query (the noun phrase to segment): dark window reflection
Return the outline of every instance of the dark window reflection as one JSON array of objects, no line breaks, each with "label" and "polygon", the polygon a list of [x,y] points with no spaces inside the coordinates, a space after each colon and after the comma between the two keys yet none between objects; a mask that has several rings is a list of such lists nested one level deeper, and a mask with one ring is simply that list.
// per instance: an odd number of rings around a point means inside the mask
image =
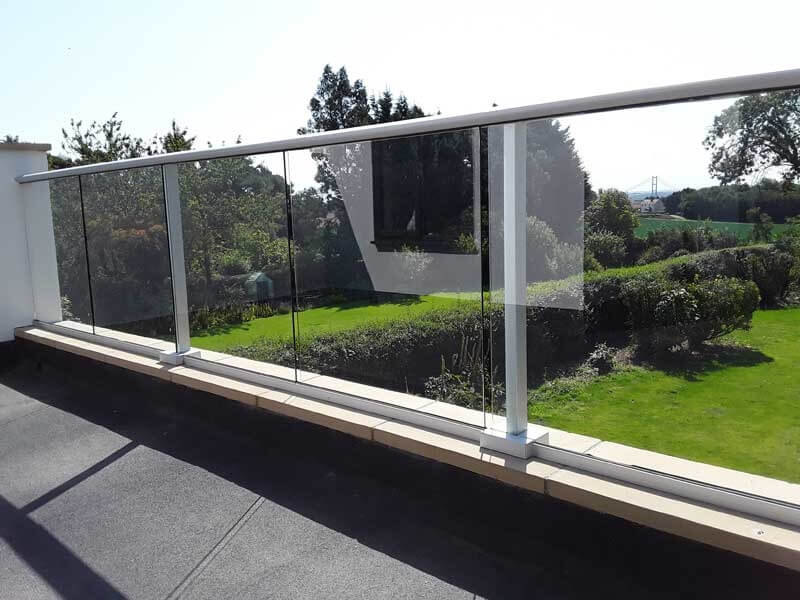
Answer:
[{"label": "dark window reflection", "polygon": [[474,201],[472,136],[469,131],[374,142],[372,148],[375,243],[380,251],[392,251],[409,246],[432,252],[475,253]]}]

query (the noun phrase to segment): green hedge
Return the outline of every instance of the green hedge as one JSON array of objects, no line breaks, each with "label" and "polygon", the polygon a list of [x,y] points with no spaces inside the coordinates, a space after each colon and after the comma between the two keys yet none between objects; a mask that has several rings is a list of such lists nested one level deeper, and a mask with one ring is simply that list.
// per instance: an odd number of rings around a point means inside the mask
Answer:
[{"label": "green hedge", "polygon": [[[686,342],[694,346],[747,325],[759,302],[765,305],[777,303],[785,297],[794,260],[790,254],[765,245],[704,252],[648,265],[609,270],[587,276],[532,286],[528,293],[527,322],[528,373],[532,383],[586,358],[596,345],[603,342],[626,344],[632,339],[643,351],[658,352]],[[494,365],[495,375],[502,376],[504,360],[503,307],[487,303],[482,314],[478,301],[464,303],[463,308],[434,310],[411,320],[373,322],[342,332],[297,340],[298,367],[401,391],[421,393],[430,393],[452,386],[471,386],[471,392],[456,394],[456,403],[479,407],[482,372],[481,365]],[[235,354],[262,361],[292,364],[294,345],[261,340],[254,345],[232,349]],[[585,310],[561,309],[552,306],[575,306],[582,300]],[[481,336],[485,336],[485,353],[481,354]]]}]

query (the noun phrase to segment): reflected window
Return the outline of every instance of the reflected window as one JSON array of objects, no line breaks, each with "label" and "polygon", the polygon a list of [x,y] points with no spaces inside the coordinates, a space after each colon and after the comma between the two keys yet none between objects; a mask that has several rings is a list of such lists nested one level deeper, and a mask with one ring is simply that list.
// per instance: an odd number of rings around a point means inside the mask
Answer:
[{"label": "reflected window", "polygon": [[374,142],[372,146],[372,155],[375,243],[379,251],[393,251],[408,247],[431,252],[456,253],[476,253],[474,167],[471,132],[456,132],[443,134]]}]

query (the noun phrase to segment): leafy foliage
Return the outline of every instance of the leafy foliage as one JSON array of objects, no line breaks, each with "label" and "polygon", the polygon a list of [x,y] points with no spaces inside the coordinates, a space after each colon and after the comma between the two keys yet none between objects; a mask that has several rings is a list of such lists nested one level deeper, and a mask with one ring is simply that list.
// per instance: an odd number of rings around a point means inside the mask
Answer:
[{"label": "leafy foliage", "polygon": [[607,189],[600,192],[596,200],[592,201],[586,210],[585,219],[586,230],[590,233],[608,232],[621,238],[625,243],[629,243],[634,237],[634,231],[639,223],[638,217],[626,193],[613,189]]},{"label": "leafy foliage", "polygon": [[797,143],[800,138],[800,90],[793,90],[748,95],[742,97],[716,117],[703,145],[712,153],[709,172],[724,184],[738,182],[744,177],[771,167],[781,169],[785,182],[791,182],[800,176],[800,154]]},{"label": "leafy foliage", "polygon": [[622,265],[626,256],[626,248],[625,241],[622,237],[607,230],[596,230],[587,235],[585,241],[585,250],[599,262],[604,267],[617,267]]}]

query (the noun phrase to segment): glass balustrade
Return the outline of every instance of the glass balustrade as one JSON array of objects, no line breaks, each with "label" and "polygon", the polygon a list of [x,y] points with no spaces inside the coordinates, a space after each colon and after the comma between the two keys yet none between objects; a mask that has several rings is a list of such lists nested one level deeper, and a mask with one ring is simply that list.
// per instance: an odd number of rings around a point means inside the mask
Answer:
[{"label": "glass balustrade", "polygon": [[84,233],[83,214],[79,178],[75,176],[50,181],[49,186],[59,290],[62,323],[89,332],[93,332],[92,303],[86,256],[86,242]]},{"label": "glass balustrade", "polygon": [[96,334],[166,350],[175,350],[175,325],[168,236],[166,221],[162,167],[156,166],[81,175],[82,198],[84,206],[89,272]]},{"label": "glass balustrade", "polygon": [[286,192],[286,183],[283,171],[283,153],[208,160],[181,164],[177,168],[180,194],[184,255],[188,298],[189,322],[192,346],[203,350],[201,356],[218,360],[222,363],[291,380],[295,379],[294,335]]},{"label": "glass balustrade", "polygon": [[669,471],[684,459],[800,483],[800,390],[794,382],[800,359],[796,339],[800,325],[800,191],[796,113],[800,91],[789,90],[729,98],[643,107],[257,155],[186,162],[177,166],[177,196],[184,264],[171,266],[161,166],[80,175],[50,182],[62,320],[167,350],[176,344],[172,283],[185,281],[191,343],[209,361],[473,425],[517,432],[531,423],[551,428],[548,443],[616,462]]},{"label": "glass balustrade", "polygon": [[[798,90],[716,100],[631,109],[488,127],[489,299],[486,311],[491,333],[491,391],[487,421],[509,418],[509,407],[524,407],[524,420],[574,434],[570,447],[611,461],[676,472],[696,473],[680,458],[800,483],[800,390],[793,377],[800,364],[798,282],[800,270],[800,195],[796,124]],[[719,478],[719,485],[744,480]]]},{"label": "glass balustrade", "polygon": [[333,388],[482,425],[484,366],[479,138],[477,129],[380,141],[328,146],[286,153],[292,191],[291,207],[296,283],[298,379],[306,384]]}]

